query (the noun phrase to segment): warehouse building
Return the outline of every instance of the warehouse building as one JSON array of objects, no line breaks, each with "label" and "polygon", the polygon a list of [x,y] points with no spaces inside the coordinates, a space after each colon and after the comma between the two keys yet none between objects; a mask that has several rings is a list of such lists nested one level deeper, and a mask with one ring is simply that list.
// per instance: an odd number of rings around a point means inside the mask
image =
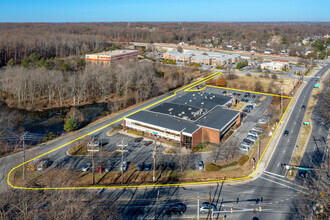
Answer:
[{"label": "warehouse building", "polygon": [[119,60],[124,60],[129,61],[136,60],[138,55],[138,51],[136,50],[115,50],[111,51],[106,51],[98,53],[92,54],[86,54],[85,57],[86,63],[106,64],[108,64],[110,65],[114,63]]},{"label": "warehouse building", "polygon": [[163,103],[150,109],[138,112],[124,119],[124,130],[131,129],[136,130],[151,135],[156,135],[166,139],[177,141],[183,146],[189,147],[194,147],[200,143],[206,141],[217,144],[220,144],[223,135],[234,125],[240,123],[240,112],[228,108],[236,102],[236,99],[228,96],[219,95],[209,92],[191,92],[184,95],[180,95],[172,101]]}]

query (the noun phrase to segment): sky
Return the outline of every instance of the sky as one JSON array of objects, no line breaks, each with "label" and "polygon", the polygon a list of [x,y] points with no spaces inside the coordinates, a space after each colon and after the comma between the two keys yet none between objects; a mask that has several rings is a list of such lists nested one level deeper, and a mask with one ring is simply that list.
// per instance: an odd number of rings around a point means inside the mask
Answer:
[{"label": "sky", "polygon": [[0,0],[0,22],[139,22],[143,21],[156,22],[187,22],[191,21],[212,22],[273,22],[290,21],[301,22],[305,21],[310,22],[330,22],[330,0],[198,0],[164,0],[160,1],[154,0],[52,0]]}]

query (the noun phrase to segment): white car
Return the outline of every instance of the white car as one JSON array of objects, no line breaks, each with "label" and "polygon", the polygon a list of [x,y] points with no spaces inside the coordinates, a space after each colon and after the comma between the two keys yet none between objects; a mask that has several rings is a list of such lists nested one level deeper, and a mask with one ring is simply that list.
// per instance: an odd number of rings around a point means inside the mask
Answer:
[{"label": "white car", "polygon": [[87,163],[80,169],[84,172],[87,172],[91,166],[91,163]]},{"label": "white car", "polygon": [[264,124],[268,123],[268,119],[264,118],[262,118],[258,120],[259,125],[260,124]]},{"label": "white car", "polygon": [[247,145],[241,144],[239,147],[239,149],[247,152],[250,148],[250,147],[245,146]]}]

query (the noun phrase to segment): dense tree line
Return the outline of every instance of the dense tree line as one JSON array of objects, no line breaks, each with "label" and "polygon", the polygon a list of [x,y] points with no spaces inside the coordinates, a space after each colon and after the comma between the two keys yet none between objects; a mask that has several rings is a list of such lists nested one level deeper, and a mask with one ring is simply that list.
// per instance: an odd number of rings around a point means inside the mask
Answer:
[{"label": "dense tree line", "polygon": [[41,109],[66,106],[73,106],[98,102],[109,102],[112,106],[114,112],[122,108],[156,96],[190,82],[192,78],[190,70],[180,71],[174,67],[158,67],[153,64],[134,62],[130,63],[122,63],[111,67],[107,66],[91,65],[87,65],[85,69],[72,72],[65,72],[57,70],[48,70],[44,68],[30,69],[18,66],[8,67],[0,73],[0,79],[2,83],[1,91],[4,101],[11,107],[15,107],[27,109]]},{"label": "dense tree line", "polygon": [[261,48],[265,48],[270,39],[274,36],[279,36],[281,42],[274,45],[280,49],[281,44],[286,48],[295,47],[295,43],[300,42],[305,36],[322,36],[329,33],[330,23],[178,23],[78,23],[72,24],[62,23],[58,24],[38,23],[22,23],[18,24],[8,23],[2,23],[0,26],[0,66],[6,65],[11,58],[13,63],[20,63],[24,58],[29,56],[34,52],[38,53],[42,58],[47,59],[54,57],[61,57],[81,55],[87,52],[100,51],[111,46],[111,41],[128,42],[132,41],[172,43],[193,41],[197,45],[206,41],[214,45],[222,45],[226,43],[230,43],[234,44],[240,42],[244,48],[249,47],[251,41],[256,41],[256,45]]}]

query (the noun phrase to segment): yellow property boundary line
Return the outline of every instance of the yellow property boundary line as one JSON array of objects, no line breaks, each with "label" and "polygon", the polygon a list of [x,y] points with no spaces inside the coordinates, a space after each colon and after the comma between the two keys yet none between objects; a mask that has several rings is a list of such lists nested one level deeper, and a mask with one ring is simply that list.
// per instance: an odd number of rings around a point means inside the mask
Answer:
[{"label": "yellow property boundary line", "polygon": [[278,126],[276,128],[260,158],[258,162],[254,171],[249,176],[237,178],[230,179],[209,181],[199,182],[179,183],[169,184],[161,184],[139,185],[111,186],[97,186],[75,187],[51,187],[37,188],[18,186],[14,186],[10,181],[10,176],[13,171],[27,163],[31,161],[46,155],[66,146],[85,137],[95,133],[107,127],[120,121],[129,116],[146,109],[159,103],[176,96],[177,92],[184,90],[185,91],[199,91],[203,90],[208,87],[219,88],[230,90],[234,90],[244,92],[248,92],[265,95],[276,96],[290,99],[289,104],[281,118],[280,121],[281,122],[289,107],[292,101],[292,97],[276,95],[274,94],[263,93],[251,91],[215,86],[207,85],[201,89],[195,90],[191,89],[192,87],[197,86],[205,82],[222,74],[221,72],[217,72],[197,81],[177,90],[171,95],[165,98],[147,106],[125,116],[112,122],[93,131],[79,137],[60,146],[40,155],[29,160],[11,169],[7,176],[7,182],[10,187],[17,189],[44,190],[67,189],[99,189],[110,188],[114,189],[127,188],[139,188],[156,187],[171,186],[194,185],[212,183],[216,183],[226,181],[240,180],[249,178],[253,176],[257,170],[258,166],[266,151],[273,137],[277,130]]}]

